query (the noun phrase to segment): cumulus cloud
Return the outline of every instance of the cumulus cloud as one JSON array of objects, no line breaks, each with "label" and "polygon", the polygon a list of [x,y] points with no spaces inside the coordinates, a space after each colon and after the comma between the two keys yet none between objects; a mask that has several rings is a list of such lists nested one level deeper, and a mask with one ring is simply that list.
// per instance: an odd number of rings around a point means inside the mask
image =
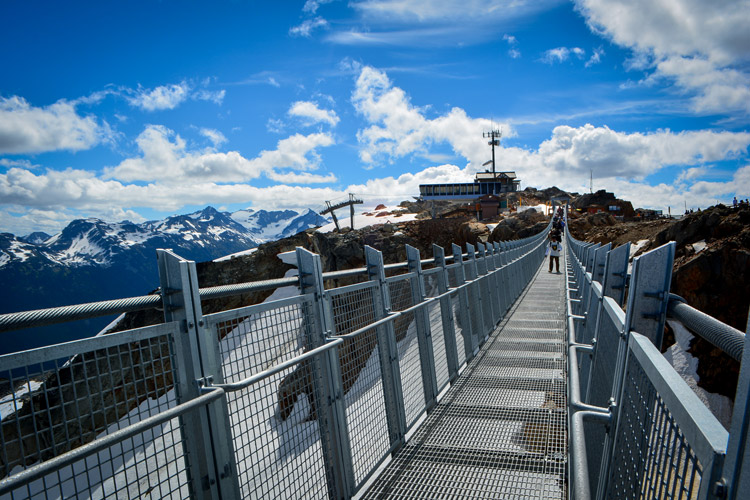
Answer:
[{"label": "cumulus cloud", "polygon": [[693,93],[695,111],[712,112],[750,111],[750,79],[746,71],[738,68],[746,68],[750,55],[750,10],[745,2],[703,2],[699,0],[576,0],[577,5],[593,30],[608,37],[616,44],[632,49],[638,66],[652,69],[655,76],[669,79],[682,89]]},{"label": "cumulus cloud", "polygon": [[218,130],[205,128],[201,128],[199,131],[201,135],[205,137],[216,147],[217,147],[227,142],[227,138]]},{"label": "cumulus cloud", "polygon": [[170,84],[157,87],[153,89],[138,88],[134,90],[130,89],[123,89],[127,101],[133,106],[148,112],[174,109],[184,102],[189,99],[208,101],[221,105],[226,94],[225,90],[212,91],[205,88],[197,88],[191,83],[184,81],[178,84]]},{"label": "cumulus cloud", "polygon": [[317,17],[313,19],[308,19],[304,21],[299,25],[293,27],[289,29],[289,34],[292,36],[310,37],[313,31],[319,28],[324,28],[328,26],[328,22],[321,17]]},{"label": "cumulus cloud", "polygon": [[318,107],[317,103],[306,101],[298,101],[293,103],[288,112],[289,115],[301,118],[308,124],[310,125],[318,123],[327,123],[332,126],[336,126],[339,121],[339,118],[335,111],[322,109]]},{"label": "cumulus cloud", "polygon": [[75,151],[90,149],[98,144],[112,139],[113,134],[106,122],[99,123],[93,116],[81,116],[72,103],[62,100],[45,107],[34,107],[22,97],[13,96],[6,98],[0,97],[0,154],[30,154],[62,150]]},{"label": "cumulus cloud", "polygon": [[186,82],[181,82],[183,83],[160,86],[153,89],[138,89],[135,96],[128,98],[128,102],[132,105],[146,111],[150,111],[174,109],[181,103],[185,101],[189,97],[190,88]]},{"label": "cumulus cloud", "polygon": [[[429,146],[438,143],[445,143],[450,145],[455,153],[467,159],[476,169],[487,159],[488,153],[486,142],[482,137],[482,132],[494,127],[490,120],[470,118],[463,109],[454,108],[446,114],[430,120],[424,116],[424,110],[412,105],[404,90],[394,86],[385,73],[372,67],[365,66],[361,68],[352,96],[352,102],[357,112],[365,118],[371,125],[359,131],[357,135],[360,146],[360,159],[367,164],[373,166],[384,160],[389,161],[412,154],[424,155],[429,153]],[[506,124],[501,126],[505,135],[512,135],[512,129]]]},{"label": "cumulus cloud", "polygon": [[290,169],[306,171],[317,169],[319,160],[315,149],[332,145],[334,141],[330,135],[321,133],[306,135],[296,134],[278,142],[275,150],[261,152],[258,157],[251,159],[244,158],[239,152],[192,151],[187,148],[185,140],[166,127],[150,125],[137,137],[136,142],[142,154],[138,157],[125,159],[120,165],[104,169],[104,179],[116,179],[127,182],[154,181],[171,184],[183,183],[188,179],[219,183],[246,182],[278,169]]},{"label": "cumulus cloud", "polygon": [[690,131],[677,133],[662,131],[648,134],[636,133],[629,134],[612,130],[607,127],[595,127],[588,124],[582,127],[557,126],[553,131],[552,138],[540,144],[538,151],[544,165],[555,170],[571,175],[584,176],[593,168],[598,178],[611,178],[642,179],[669,165],[697,165],[736,157],[746,151],[750,140],[750,133],[742,133],[703,131]]},{"label": "cumulus cloud", "polygon": [[567,47],[559,47],[545,51],[541,59],[542,62],[549,64],[561,63],[569,59],[571,54],[581,60],[585,55],[585,51],[578,47],[569,48]]}]

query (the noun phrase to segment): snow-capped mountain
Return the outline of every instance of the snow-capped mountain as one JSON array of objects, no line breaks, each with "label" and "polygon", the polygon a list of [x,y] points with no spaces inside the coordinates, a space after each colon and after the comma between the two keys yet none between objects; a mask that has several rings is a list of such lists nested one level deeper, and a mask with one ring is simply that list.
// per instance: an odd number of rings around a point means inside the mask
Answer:
[{"label": "snow-capped mountain", "polygon": [[12,263],[39,259],[49,265],[60,265],[72,267],[91,265],[109,266],[135,252],[149,251],[158,248],[173,248],[179,255],[192,260],[203,261],[255,247],[261,243],[293,235],[308,228],[324,224],[328,221],[310,209],[302,214],[291,210],[278,211],[254,210],[249,209],[232,213],[220,212],[212,207],[194,213],[169,217],[163,220],[137,224],[127,221],[111,223],[96,219],[81,219],[71,222],[62,232],[52,236],[39,232],[23,237],[16,237],[8,233],[0,233],[0,268]]},{"label": "snow-capped mountain", "polygon": [[[201,211],[138,224],[127,221],[112,223],[96,219],[80,219],[72,222],[58,234],[51,236],[39,232],[18,238],[10,233],[0,233],[0,313],[12,312],[146,294],[158,286],[156,248],[169,248],[182,257],[199,262],[211,260],[257,247],[261,243],[281,238],[327,222],[324,218],[309,210],[302,214],[292,211],[243,210],[232,214],[208,207]],[[97,331],[69,332],[61,337],[56,336],[66,325],[55,328],[55,338],[38,344],[68,340],[95,334]],[[0,353],[10,351],[0,347]],[[91,320],[92,329],[97,320]]]},{"label": "snow-capped mountain", "polygon": [[247,209],[234,212],[231,218],[243,226],[260,242],[270,241],[294,235],[309,228],[326,224],[328,220],[310,209],[301,214],[293,210],[273,211]]}]

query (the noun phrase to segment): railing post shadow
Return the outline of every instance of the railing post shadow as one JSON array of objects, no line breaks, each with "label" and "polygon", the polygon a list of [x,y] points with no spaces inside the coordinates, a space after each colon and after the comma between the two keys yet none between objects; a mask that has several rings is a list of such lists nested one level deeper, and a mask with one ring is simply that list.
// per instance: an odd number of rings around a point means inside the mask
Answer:
[{"label": "railing post shadow", "polygon": [[[428,412],[434,407],[438,393],[438,387],[433,347],[428,308],[422,307],[414,312],[417,335],[423,386],[426,408]],[[416,278],[411,279],[412,304],[424,302],[426,295],[419,251],[414,247],[406,244],[406,250],[409,272],[414,273]]]},{"label": "railing post shadow", "polygon": [[[178,403],[197,398],[201,393],[201,385],[223,382],[218,350],[218,339],[213,338],[211,331],[204,327],[195,262],[185,260],[169,250],[158,249],[157,254],[160,282],[164,307],[165,322],[178,321],[182,324],[181,333],[175,336],[175,352],[178,364],[175,372],[178,378],[175,382]],[[195,497],[201,499],[239,498],[240,492],[237,468],[230,429],[230,423],[226,399],[222,398],[197,411],[186,413],[181,419],[181,431],[185,436],[188,459],[187,463]]]},{"label": "railing post shadow", "polygon": [[[468,291],[463,287],[459,292],[459,318],[462,328],[462,332],[464,339],[464,346],[467,362],[473,358],[478,351],[478,346],[474,346],[474,323],[471,317]],[[464,285],[466,278],[461,247],[452,243],[452,248],[454,259],[454,264],[458,264],[455,269],[456,275],[456,286]]]},{"label": "railing post shadow", "polygon": [[[354,491],[355,484],[350,439],[346,417],[342,372],[338,346],[327,350],[322,360],[314,359],[311,364],[313,372],[314,395],[318,400],[316,404],[318,425],[329,487],[329,495],[333,498],[350,498]],[[326,303],[329,297],[325,293],[320,256],[300,247],[296,247],[296,255],[299,272],[300,293],[313,295],[312,305],[303,309],[307,322],[312,327],[308,329],[307,348],[312,349],[324,345],[333,330],[332,321],[329,316],[330,306]]]},{"label": "railing post shadow", "polygon": [[[446,358],[449,376],[449,380],[452,384],[458,376],[458,358],[455,331],[452,308],[452,300],[450,296],[445,296],[440,299],[440,304],[441,316],[446,352]],[[433,254],[435,266],[442,270],[438,275],[438,292],[442,295],[448,291],[449,280],[444,249],[433,243]]]},{"label": "railing post shadow", "polygon": [[[394,323],[390,321],[376,328],[377,334],[377,342],[379,354],[389,435],[389,442],[394,449],[394,453],[404,444],[407,426],[397,344]],[[373,295],[375,316],[376,321],[384,318],[391,313],[391,300],[388,285],[386,281],[383,258],[381,252],[369,246],[365,246],[365,255],[368,277],[375,285],[375,291]]]}]

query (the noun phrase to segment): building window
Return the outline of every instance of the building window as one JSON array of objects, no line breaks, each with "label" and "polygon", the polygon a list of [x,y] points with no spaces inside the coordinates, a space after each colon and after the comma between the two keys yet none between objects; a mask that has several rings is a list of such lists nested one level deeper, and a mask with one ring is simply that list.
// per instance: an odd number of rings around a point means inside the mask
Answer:
[{"label": "building window", "polygon": [[621,207],[612,205],[612,206],[607,207],[609,208],[609,211],[619,211]]}]

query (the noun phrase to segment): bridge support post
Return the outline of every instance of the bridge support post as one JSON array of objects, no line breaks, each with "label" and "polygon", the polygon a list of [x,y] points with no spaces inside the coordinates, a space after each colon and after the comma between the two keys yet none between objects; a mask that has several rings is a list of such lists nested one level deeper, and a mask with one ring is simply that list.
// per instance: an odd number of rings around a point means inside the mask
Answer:
[{"label": "bridge support post", "polygon": [[485,243],[480,247],[487,274],[486,282],[492,314],[492,323],[493,327],[500,321],[499,292],[496,279],[497,275],[494,256],[494,247],[489,243]]},{"label": "bridge support post", "polygon": [[504,318],[508,310],[507,287],[504,276],[505,276],[505,270],[503,264],[500,245],[499,242],[494,242],[493,247],[494,251],[493,255],[494,265],[496,269],[495,276],[495,285],[497,289],[500,320]]},{"label": "bridge support post", "polygon": [[[478,346],[475,347],[473,340],[475,335],[473,330],[474,326],[471,316],[469,302],[469,294],[465,286],[459,292],[459,320],[461,324],[464,341],[464,346],[467,362],[473,358],[478,351]],[[454,265],[458,264],[455,269],[456,271],[456,286],[460,286],[465,284],[466,278],[461,247],[452,243],[452,249],[454,257]]]},{"label": "bridge support post", "polygon": [[495,312],[496,308],[494,298],[493,289],[490,285],[491,276],[490,271],[490,263],[486,253],[485,245],[478,241],[477,246],[479,254],[479,259],[477,259],[477,266],[481,277],[480,281],[481,285],[480,289],[482,292],[482,302],[485,320],[486,338],[491,334],[496,323],[496,316]]},{"label": "bridge support post", "polygon": [[[224,382],[219,360],[218,341],[208,329],[204,327],[195,262],[185,260],[168,250],[158,249],[157,256],[165,322],[178,321],[182,323],[181,334],[175,337],[175,352],[180,369],[175,371],[178,378],[175,383],[180,404],[200,396],[199,381]],[[240,498],[240,491],[237,468],[230,430],[230,423],[226,399],[222,398],[197,411],[186,413],[182,418],[181,432],[186,436],[185,444],[194,494],[199,499]]]},{"label": "bridge support post", "polygon": [[502,317],[506,316],[512,302],[511,297],[509,270],[507,263],[507,256],[505,250],[504,243],[496,241],[495,246],[497,253],[496,257],[498,266],[500,270],[498,277],[498,285],[501,291],[501,297],[502,303],[501,307]]},{"label": "bridge support post", "polygon": [[[442,323],[446,353],[446,357],[449,376],[449,380],[452,384],[458,376],[458,357],[455,332],[452,309],[452,300],[450,296],[440,298],[440,306]],[[433,243],[433,255],[436,267],[441,268],[442,272],[438,273],[438,290],[441,295],[448,291],[449,282],[448,271],[446,265],[445,252],[443,248]]]},{"label": "bridge support post", "polygon": [[[397,345],[395,335],[394,323],[391,321],[377,327],[377,339],[387,418],[389,435],[389,443],[397,450],[404,442],[407,427]],[[389,290],[385,275],[383,258],[381,252],[369,246],[365,246],[365,256],[368,275],[369,279],[375,283],[374,304],[375,320],[384,319],[391,311],[391,302]]]},{"label": "bridge support post", "polygon": [[474,332],[476,336],[476,344],[477,348],[483,344],[487,335],[487,328],[485,324],[483,301],[481,286],[481,281],[479,277],[479,270],[477,264],[475,249],[474,245],[468,243],[466,244],[468,259],[467,263],[468,273],[467,278],[473,282],[469,286],[470,308],[472,319],[475,323]]},{"label": "bridge support post", "polygon": [[[352,457],[345,410],[344,392],[339,352],[339,347],[327,350],[322,359],[317,358],[312,361],[314,392],[317,396],[317,417],[330,494],[331,498],[349,498],[354,490],[355,483]],[[305,294],[313,294],[313,303],[310,309],[304,309],[312,328],[308,331],[307,348],[312,349],[324,345],[333,330],[332,321],[329,315],[330,308],[326,303],[320,256],[298,246],[296,252],[300,281],[300,293]]]},{"label": "bridge support post", "polygon": [[[415,318],[424,394],[426,406],[428,413],[434,407],[438,393],[438,388],[434,354],[428,309],[427,305],[415,311]],[[419,251],[414,247],[406,244],[406,249],[409,271],[416,275],[411,280],[412,303],[416,304],[424,302],[426,295]]]}]

